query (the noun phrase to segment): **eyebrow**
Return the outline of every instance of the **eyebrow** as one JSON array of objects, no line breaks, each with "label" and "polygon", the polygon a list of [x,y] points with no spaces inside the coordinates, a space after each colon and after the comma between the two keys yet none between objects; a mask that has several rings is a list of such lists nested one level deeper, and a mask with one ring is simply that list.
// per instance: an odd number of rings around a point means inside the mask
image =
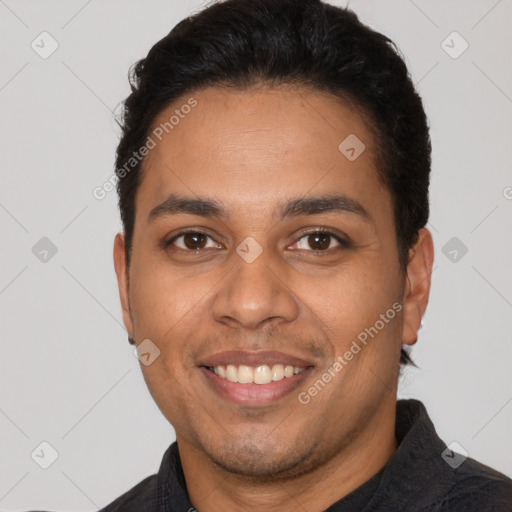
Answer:
[{"label": "eyebrow", "polygon": [[[323,213],[349,213],[359,216],[363,221],[372,222],[371,217],[366,209],[357,201],[343,194],[333,194],[316,197],[304,197],[288,200],[279,205],[273,216],[281,219],[305,215],[313,215]],[[207,197],[199,197],[193,198],[170,194],[165,201],[153,208],[148,215],[148,223],[160,217],[181,214],[189,214],[212,218],[228,219],[229,215],[226,209],[217,201]]]}]

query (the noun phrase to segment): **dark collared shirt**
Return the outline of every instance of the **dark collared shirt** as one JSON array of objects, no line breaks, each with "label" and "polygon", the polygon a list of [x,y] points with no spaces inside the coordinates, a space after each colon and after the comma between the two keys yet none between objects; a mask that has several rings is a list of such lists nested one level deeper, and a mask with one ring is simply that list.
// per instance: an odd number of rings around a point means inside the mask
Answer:
[{"label": "dark collared shirt", "polygon": [[[398,400],[397,405],[396,426],[395,431],[399,447],[381,471],[354,491],[329,507],[328,512],[380,511],[399,512],[512,512],[512,479],[470,458],[464,460],[457,454],[449,450],[437,434],[423,404],[416,400]],[[191,512],[195,510],[190,502],[176,442],[165,453],[158,474],[148,477],[122,496],[99,512]]]}]

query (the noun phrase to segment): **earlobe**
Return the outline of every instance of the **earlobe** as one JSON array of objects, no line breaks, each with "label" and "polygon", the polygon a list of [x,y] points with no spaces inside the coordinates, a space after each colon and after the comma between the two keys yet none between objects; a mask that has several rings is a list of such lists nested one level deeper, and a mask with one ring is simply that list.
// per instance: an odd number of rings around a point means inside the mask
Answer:
[{"label": "earlobe", "polygon": [[126,262],[124,233],[118,233],[115,238],[113,251],[114,265],[117,278],[118,286],[123,318],[123,322],[127,330],[129,339],[133,337],[133,324],[130,313],[129,294],[129,283]]},{"label": "earlobe", "polygon": [[431,284],[431,277],[433,262],[434,252],[432,236],[428,229],[424,228],[419,231],[417,242],[410,251],[410,255],[409,262],[407,267],[403,303],[403,322],[402,343],[409,345],[413,345],[417,340],[417,332],[419,328],[428,303]]}]

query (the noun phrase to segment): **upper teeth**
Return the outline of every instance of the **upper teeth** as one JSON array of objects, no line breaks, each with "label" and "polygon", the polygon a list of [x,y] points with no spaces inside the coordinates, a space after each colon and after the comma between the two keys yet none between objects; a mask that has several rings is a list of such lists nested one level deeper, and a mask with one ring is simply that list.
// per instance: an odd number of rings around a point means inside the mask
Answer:
[{"label": "upper teeth", "polygon": [[286,377],[288,378],[303,371],[303,367],[294,367],[290,365],[276,364],[271,367],[267,365],[261,365],[254,367],[243,365],[214,366],[213,370],[219,377],[224,378],[232,382],[236,382],[248,384],[252,383],[257,384],[266,384],[275,381],[279,381]]}]

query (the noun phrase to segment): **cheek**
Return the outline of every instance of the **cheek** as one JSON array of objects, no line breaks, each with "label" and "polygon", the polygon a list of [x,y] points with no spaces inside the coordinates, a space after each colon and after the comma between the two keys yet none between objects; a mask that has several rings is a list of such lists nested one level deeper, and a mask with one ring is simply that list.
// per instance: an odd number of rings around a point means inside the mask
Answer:
[{"label": "cheek", "polygon": [[[318,403],[319,409],[327,404],[339,404],[341,413],[350,409],[355,401],[377,403],[396,383],[400,346],[401,306],[395,293],[396,283],[391,283],[387,275],[382,273],[345,272],[328,281],[324,294],[312,297],[318,304],[323,304],[317,311],[320,319],[329,336],[333,355],[330,364],[330,372],[335,374],[329,393],[320,393]],[[328,369],[324,367],[324,377]]]},{"label": "cheek", "polygon": [[184,277],[179,272],[174,272],[169,266],[155,261],[151,262],[149,254],[143,264],[133,267],[135,278],[130,286],[130,300],[135,328],[140,336],[162,338],[166,337],[171,329],[175,329],[178,324],[187,323],[195,315],[194,311],[203,306],[206,291],[209,287],[207,278],[201,280]]},{"label": "cheek", "polygon": [[167,350],[149,366],[142,366],[142,372],[148,389],[154,401],[157,405],[164,416],[179,431],[187,431],[192,421],[194,408],[197,401],[197,396],[190,390],[188,376],[182,372],[182,365],[172,361],[172,357]]},{"label": "cheek", "polygon": [[[380,315],[386,313],[396,301],[397,297],[395,293],[396,283],[392,283],[387,273],[375,271],[376,265],[368,266],[368,270],[345,267],[338,272],[324,278],[302,278],[302,282],[296,282],[297,289],[301,290],[300,299],[315,315],[328,330],[328,333],[339,352],[365,329],[371,327],[380,319]],[[392,316],[397,318],[393,309],[386,319]],[[391,319],[386,325],[386,331],[391,325]],[[380,321],[377,327],[381,327]]]}]

